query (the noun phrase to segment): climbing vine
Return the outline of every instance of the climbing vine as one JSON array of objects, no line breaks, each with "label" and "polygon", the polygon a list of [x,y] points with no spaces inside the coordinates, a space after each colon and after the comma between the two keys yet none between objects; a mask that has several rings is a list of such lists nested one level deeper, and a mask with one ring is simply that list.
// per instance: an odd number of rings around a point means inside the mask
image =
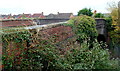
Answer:
[{"label": "climbing vine", "polygon": [[93,41],[94,43],[98,35],[98,33],[96,29],[96,27],[95,20],[92,18],[88,16],[83,15],[81,16],[75,17],[70,20],[69,20],[68,24],[72,24],[72,26],[74,30],[75,33],[78,37],[77,41],[81,42],[79,43],[88,42],[89,45],[90,43],[90,48],[93,47]]},{"label": "climbing vine", "polygon": [[[117,60],[110,60],[110,56],[108,50],[106,50],[102,49],[99,43],[93,41],[93,47],[94,48],[90,49],[89,48],[88,42],[83,42],[85,41],[89,41],[90,44],[90,40],[88,40],[88,38],[92,39],[97,36],[97,33],[95,29],[94,19],[91,18],[86,16],[82,16],[72,19],[73,21],[72,25],[70,24],[66,24],[66,26],[70,26],[71,26],[75,29],[72,30],[75,32],[76,39],[79,39],[77,40],[82,41],[82,43],[77,43],[77,41],[71,42],[69,42],[73,39],[71,38],[68,39],[72,39],[69,41],[65,41],[70,44],[69,48],[68,45],[64,46],[61,45],[60,47],[56,45],[55,46],[54,40],[53,42],[50,41],[52,41],[54,38],[56,42],[58,36],[60,37],[61,34],[63,34],[67,35],[65,29],[64,32],[59,35],[54,35],[54,33],[51,37],[49,34],[45,36],[50,36],[49,39],[44,39],[39,32],[37,35],[38,32],[34,31],[27,30],[23,32],[17,32],[10,34],[4,34],[2,35],[2,39],[4,43],[3,48],[3,54],[2,58],[3,66],[3,70],[13,70],[13,69],[17,71],[18,70],[31,70],[50,71],[62,71],[60,70],[67,71],[74,71],[84,69],[118,69],[119,67],[117,63]],[[68,31],[70,28],[68,27]],[[61,43],[64,44],[66,43]],[[63,36],[62,38],[64,38]],[[50,40],[51,38],[52,40]],[[88,30],[85,30],[86,29]]]}]

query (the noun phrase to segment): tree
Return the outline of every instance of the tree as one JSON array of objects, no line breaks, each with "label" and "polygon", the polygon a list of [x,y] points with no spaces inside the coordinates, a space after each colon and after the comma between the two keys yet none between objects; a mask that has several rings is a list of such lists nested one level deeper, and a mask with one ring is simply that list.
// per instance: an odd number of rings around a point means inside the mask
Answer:
[{"label": "tree", "polygon": [[96,28],[95,19],[88,16],[82,15],[84,16],[81,16],[75,17],[69,20],[69,23],[70,21],[72,25],[73,23],[75,27],[75,33],[78,37],[77,41],[81,42],[79,43],[84,43],[82,42],[86,41],[91,44],[94,42],[98,35]]},{"label": "tree", "polygon": [[84,8],[78,12],[78,16],[83,15],[92,16],[93,14],[91,8],[87,9],[89,8]]},{"label": "tree", "polygon": [[[115,25],[119,24],[117,23],[118,21],[118,5],[117,7],[118,3],[117,5],[114,1],[113,3],[108,4],[109,8],[108,6],[108,11],[109,11],[112,18],[112,22],[114,22],[111,24]],[[116,29],[118,28],[116,27],[115,27]]]},{"label": "tree", "polygon": [[114,28],[112,24],[112,17],[109,17],[105,18],[106,22],[105,26],[106,25],[107,34],[108,33],[114,30]]},{"label": "tree", "polygon": [[97,13],[95,16],[95,18],[104,18],[104,15],[101,13]]},{"label": "tree", "polygon": [[116,44],[120,45],[120,24],[118,18],[118,5],[117,7],[118,4],[114,2],[108,4],[109,8],[108,6],[108,11],[110,11],[110,14],[112,18],[112,25],[113,25],[115,29],[111,32],[110,33],[111,36],[110,36],[112,40],[112,41],[116,46]]},{"label": "tree", "polygon": [[118,3],[118,22],[120,25],[120,0]]}]

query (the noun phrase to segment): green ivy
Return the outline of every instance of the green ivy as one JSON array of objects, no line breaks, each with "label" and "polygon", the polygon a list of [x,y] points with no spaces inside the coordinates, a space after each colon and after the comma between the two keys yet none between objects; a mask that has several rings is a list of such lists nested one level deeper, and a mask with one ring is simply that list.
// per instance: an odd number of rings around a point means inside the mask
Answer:
[{"label": "green ivy", "polygon": [[[90,42],[90,43],[94,41],[94,39],[96,39],[98,35],[98,33],[96,29],[96,24],[95,24],[95,20],[92,18],[88,16],[85,16],[83,15],[83,16],[74,17],[74,18],[72,18],[71,20],[69,20],[68,24],[73,24],[75,29],[74,30],[75,30],[76,35],[78,35],[78,39],[80,41],[81,44],[83,41],[87,41]],[[90,42],[90,41],[92,41]]]},{"label": "green ivy", "polygon": [[[8,41],[12,41],[16,43],[23,43],[21,42],[26,41],[28,42],[30,46],[25,47],[22,45],[19,47],[21,48],[25,51],[18,56],[14,56],[15,59],[12,59],[12,57],[5,54],[4,53],[2,57],[4,68],[4,69],[8,69],[27,70],[37,70],[35,69],[42,71],[72,71],[88,69],[118,69],[119,71],[119,68],[117,60],[110,59],[110,56],[108,50],[106,50],[102,49],[100,44],[95,41],[95,39],[97,36],[97,32],[95,28],[95,22],[93,18],[86,16],[81,16],[71,19],[70,22],[72,24],[66,24],[66,26],[68,25],[74,28],[73,30],[78,37],[78,40],[82,42],[79,47],[78,47],[71,45],[72,46],[68,49],[66,50],[64,49],[68,47],[57,47],[53,44],[52,44],[51,40],[43,40],[39,35],[33,34],[27,31],[17,33],[9,34],[3,34],[2,37],[3,41],[5,45],[3,45],[4,51],[4,52],[6,51],[5,49],[10,47],[7,47],[8,43],[9,45]],[[89,46],[92,41],[93,47],[94,48],[90,49],[89,50]],[[17,59],[20,60],[20,64],[18,64],[16,63]],[[55,38],[57,36],[53,35],[52,38],[54,37]],[[18,48],[17,46],[16,48]],[[85,42],[86,41],[88,42]],[[22,59],[19,59],[20,58]]]}]

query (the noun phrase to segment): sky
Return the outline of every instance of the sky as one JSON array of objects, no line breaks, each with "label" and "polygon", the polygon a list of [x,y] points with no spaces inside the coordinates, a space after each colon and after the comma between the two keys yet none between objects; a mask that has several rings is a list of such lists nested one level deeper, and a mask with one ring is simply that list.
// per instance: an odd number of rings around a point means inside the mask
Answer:
[{"label": "sky", "polygon": [[91,11],[97,10],[97,12],[105,13],[109,13],[108,12],[106,8],[108,7],[108,3],[113,2],[117,2],[120,0],[0,0],[0,14],[13,14],[11,15],[18,14],[27,13],[28,15],[28,13],[32,14],[35,13],[39,13],[44,12],[44,15],[47,15],[51,13],[56,14],[58,13],[56,12],[65,13],[74,13],[72,14],[77,15],[78,11],[84,8],[90,8],[93,10]]}]

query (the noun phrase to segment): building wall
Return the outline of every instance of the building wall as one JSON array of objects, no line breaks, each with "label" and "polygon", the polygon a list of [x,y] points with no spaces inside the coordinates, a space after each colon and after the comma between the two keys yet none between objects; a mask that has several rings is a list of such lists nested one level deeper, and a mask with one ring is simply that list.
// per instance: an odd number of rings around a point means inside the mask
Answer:
[{"label": "building wall", "polygon": [[[26,20],[18,19],[20,20],[8,20],[2,21],[1,20],[2,24],[0,27],[10,27],[21,26],[25,26],[25,25],[27,26],[31,25],[35,25],[36,22],[37,24],[38,25],[45,25],[55,23],[61,22],[65,22],[69,20],[70,19],[40,19],[28,20],[30,19]],[[95,19],[96,21],[96,29],[97,29],[99,34],[101,34],[106,35],[106,31],[105,27],[106,29],[105,24],[106,23],[104,19],[97,18]]]},{"label": "building wall", "polygon": [[96,21],[96,29],[97,29],[99,34],[106,35],[106,31],[105,26],[106,28],[105,23],[107,22],[103,19],[95,19]]},{"label": "building wall", "polygon": [[38,25],[48,24],[53,23],[64,22],[70,20],[68,19],[34,19],[35,23],[36,21]]},{"label": "building wall", "polygon": [[[58,47],[62,46],[63,44],[65,48],[67,45],[67,47],[71,44],[75,44],[76,38],[74,38],[74,32],[73,32],[71,27],[62,25],[63,24],[55,25],[55,23],[52,27],[46,26],[46,29],[45,27],[43,28],[44,27],[40,27],[44,29],[41,29],[38,33],[41,39],[42,38],[44,40],[51,40],[51,43],[56,44],[57,44]],[[15,56],[16,56],[23,52],[24,51],[20,51],[22,50],[17,48],[17,47],[21,47],[21,45],[24,47],[29,47],[27,41],[23,40],[22,41],[20,44],[16,43],[12,40],[7,42],[9,43],[7,44],[3,43],[2,45],[6,45],[4,46],[11,51],[8,53],[9,55],[13,54],[13,51],[16,51],[14,52]],[[67,20],[56,19],[58,20],[55,21],[55,19],[49,20],[51,19],[45,19],[41,20],[37,20],[40,21],[45,24],[49,23],[54,22],[62,21],[62,22]],[[100,30],[98,29],[103,29],[104,27],[105,21],[101,19],[102,20],[97,19],[96,21],[97,21],[96,25],[97,23],[97,29]],[[36,32],[36,29],[32,29],[31,32]],[[67,41],[70,41],[70,43],[67,43]],[[73,39],[71,40],[66,40],[68,39]],[[59,42],[64,42],[62,44]],[[99,28],[100,25],[101,28]],[[103,35],[103,32],[102,33]]]},{"label": "building wall", "polygon": [[[60,22],[64,22],[70,20],[68,19],[34,19],[35,23],[36,21],[38,25],[48,24]],[[103,34],[104,35],[105,34],[106,35],[105,23],[106,23],[104,19],[97,18],[95,19],[96,21],[96,29],[97,29],[99,34]]]}]

